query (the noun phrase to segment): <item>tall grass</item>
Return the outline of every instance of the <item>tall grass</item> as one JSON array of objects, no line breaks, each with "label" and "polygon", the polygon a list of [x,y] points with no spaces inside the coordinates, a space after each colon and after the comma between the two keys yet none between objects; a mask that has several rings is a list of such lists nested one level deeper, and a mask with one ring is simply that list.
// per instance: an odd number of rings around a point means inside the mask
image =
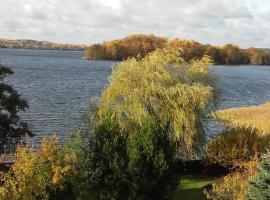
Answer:
[{"label": "tall grass", "polygon": [[251,129],[255,131],[260,135],[262,136],[270,134],[270,102],[257,106],[245,107],[236,108],[232,108],[216,112],[216,119],[234,128],[244,128]]}]

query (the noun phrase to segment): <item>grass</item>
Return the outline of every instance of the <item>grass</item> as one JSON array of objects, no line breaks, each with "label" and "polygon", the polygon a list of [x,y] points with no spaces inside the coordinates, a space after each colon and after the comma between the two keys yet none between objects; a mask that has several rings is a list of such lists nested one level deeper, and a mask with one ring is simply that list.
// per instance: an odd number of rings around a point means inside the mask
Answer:
[{"label": "grass", "polygon": [[204,194],[203,195],[203,191],[202,187],[214,181],[214,178],[202,177],[195,176],[191,175],[186,175],[182,177],[180,183],[177,188],[175,192],[172,197],[172,200],[206,200],[206,198]]},{"label": "grass", "polygon": [[239,128],[247,128],[256,130],[259,134],[264,135],[269,134],[270,132],[270,103],[266,103],[258,106],[244,107],[236,108],[232,108],[224,110],[219,111],[215,113],[216,115],[217,120],[221,121],[232,127]]}]

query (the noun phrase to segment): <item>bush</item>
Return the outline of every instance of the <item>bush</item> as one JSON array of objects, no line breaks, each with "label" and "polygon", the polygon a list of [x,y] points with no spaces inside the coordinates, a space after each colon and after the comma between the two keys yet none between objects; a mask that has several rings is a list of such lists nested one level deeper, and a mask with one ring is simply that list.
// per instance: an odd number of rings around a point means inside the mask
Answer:
[{"label": "bush", "polygon": [[91,161],[91,154],[89,146],[90,144],[90,139],[88,135],[79,131],[74,134],[69,135],[65,141],[63,150],[64,150],[65,155],[70,156],[72,156],[75,162],[74,163],[72,171],[70,171],[69,182],[71,185],[76,199],[89,199],[92,194],[90,190],[89,189],[90,187],[88,183],[88,168],[89,164]]},{"label": "bush", "polygon": [[95,138],[90,146],[91,157],[88,170],[88,179],[90,188],[94,199],[167,199],[172,189],[176,185],[178,178],[173,170],[174,164],[174,158],[173,160],[174,150],[169,141],[168,137],[154,120],[148,121],[143,124],[142,128],[139,128],[138,133],[130,136],[121,130],[114,116],[107,116],[95,127]]},{"label": "bush", "polygon": [[65,155],[61,148],[57,144],[56,137],[43,140],[40,148],[36,153],[33,148],[25,147],[18,147],[16,153],[14,163],[10,171],[1,177],[3,184],[0,188],[0,199],[25,200],[48,199],[74,199],[74,195],[73,190],[69,181],[70,175],[74,167],[75,159],[71,156]]},{"label": "bush", "polygon": [[129,187],[128,166],[128,160],[126,152],[127,140],[127,134],[124,132],[122,132],[116,120],[112,115],[108,115],[103,119],[100,122],[95,128],[95,138],[90,142],[89,151],[89,160],[86,161],[87,171],[88,176],[87,179],[89,188],[92,192],[92,199],[126,199],[129,190],[128,185]]},{"label": "bush", "polygon": [[95,126],[95,137],[91,139],[80,133],[71,135],[64,145],[64,148],[57,144],[56,138],[44,139],[39,150],[35,151],[31,148],[27,147],[18,147],[14,164],[9,172],[4,174],[1,178],[3,184],[0,188],[0,199],[26,200],[49,199],[54,200],[68,199],[66,200],[82,199],[168,199],[172,190],[176,187],[178,181],[178,177],[174,170],[174,147],[170,142],[168,136],[153,119],[145,122],[135,135],[130,135],[121,129],[116,119],[113,115],[108,115]]},{"label": "bush", "polygon": [[250,177],[250,175],[246,173],[240,173],[236,172],[219,179],[213,183],[213,188],[211,194],[207,196],[209,199],[218,200],[246,200],[247,188],[249,183]]},{"label": "bush", "polygon": [[257,163],[262,153],[265,153],[270,146],[270,136],[259,136],[254,132],[250,130],[246,129],[228,129],[215,138],[215,139],[208,144],[206,150],[208,159],[213,162],[221,165],[225,167],[234,169],[239,168],[249,170],[253,170]]},{"label": "bush", "polygon": [[154,120],[150,120],[144,124],[144,125],[138,133],[131,136],[128,141],[127,150],[128,157],[129,161],[128,166],[130,176],[131,174],[131,179],[132,185],[131,190],[133,199],[169,199],[171,192],[176,187],[178,182],[178,178],[177,174],[174,169],[174,157],[175,149],[173,145],[171,145],[167,135]]},{"label": "bush", "polygon": [[251,182],[249,187],[248,198],[246,199],[251,200],[269,200],[270,198],[270,156],[268,155],[263,158],[263,160],[260,165],[259,171],[255,176],[255,177]]}]

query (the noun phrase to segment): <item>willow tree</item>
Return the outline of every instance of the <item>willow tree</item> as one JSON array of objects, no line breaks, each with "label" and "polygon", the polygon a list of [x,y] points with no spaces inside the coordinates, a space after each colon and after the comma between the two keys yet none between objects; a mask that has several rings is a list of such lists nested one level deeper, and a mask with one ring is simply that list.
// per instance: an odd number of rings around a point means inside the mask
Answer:
[{"label": "willow tree", "polygon": [[212,65],[210,58],[206,57],[200,60],[194,60],[190,62],[185,62],[181,55],[181,51],[168,47],[163,49],[159,49],[143,58],[130,58],[125,61],[118,64],[113,71],[109,86],[103,93],[101,98],[97,115],[100,118],[110,110],[116,115],[121,127],[126,130],[131,134],[135,133],[137,128],[142,126],[143,122],[153,116],[160,125],[168,134],[171,140],[178,143],[182,153],[189,153],[198,148],[204,138],[204,130],[202,124],[202,118],[206,109],[212,101],[215,93],[213,77],[210,72],[210,68]]}]

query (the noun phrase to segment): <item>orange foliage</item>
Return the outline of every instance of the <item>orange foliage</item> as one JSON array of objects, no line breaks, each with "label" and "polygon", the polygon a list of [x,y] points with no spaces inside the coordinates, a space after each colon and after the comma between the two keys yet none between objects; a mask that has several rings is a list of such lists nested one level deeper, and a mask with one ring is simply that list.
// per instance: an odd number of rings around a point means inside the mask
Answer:
[{"label": "orange foliage", "polygon": [[265,50],[256,49],[254,48],[246,49],[242,49],[237,46],[232,44],[228,44],[224,46],[217,46],[205,45],[193,40],[185,40],[176,38],[176,39],[169,40],[165,37],[159,37],[154,35],[134,34],[121,39],[103,42],[102,44],[96,44],[92,45],[86,49],[85,54],[88,59],[99,60],[121,60],[126,59],[129,57],[138,57],[136,56],[144,57],[149,53],[158,49],[163,48],[167,46],[171,46],[182,50],[182,57],[187,61],[194,59],[200,59],[207,55],[211,57],[216,64],[226,64],[230,65],[237,64],[270,64],[270,53]]}]

